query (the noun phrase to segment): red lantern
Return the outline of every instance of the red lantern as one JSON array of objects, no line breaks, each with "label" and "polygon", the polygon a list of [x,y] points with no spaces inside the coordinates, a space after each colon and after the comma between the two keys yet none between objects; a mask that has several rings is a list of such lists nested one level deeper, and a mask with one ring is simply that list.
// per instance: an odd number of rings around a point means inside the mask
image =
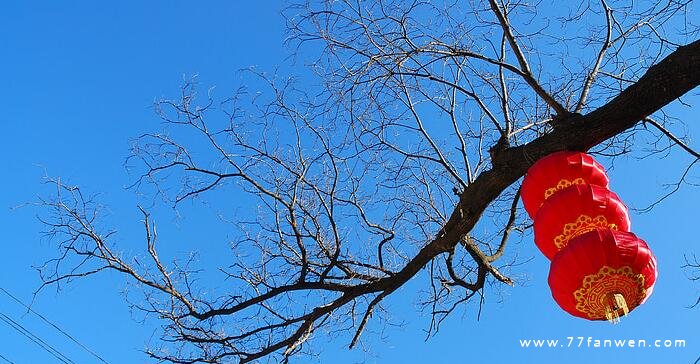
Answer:
[{"label": "red lantern", "polygon": [[645,301],[651,294],[658,275],[655,258],[646,243],[631,233],[601,228],[579,236],[574,239],[553,258],[548,279],[553,298],[561,308],[575,316],[591,320],[606,320],[614,322],[618,321],[619,317],[627,314]]},{"label": "red lantern", "polygon": [[535,218],[534,227],[534,233],[535,243],[545,256],[550,259],[574,237],[599,227],[604,227],[627,232],[630,228],[630,222],[627,209],[616,194],[603,187],[585,184],[571,186],[554,194],[539,210]]},{"label": "red lantern", "polygon": [[530,217],[534,219],[538,210],[545,200],[558,191],[575,184],[587,184],[601,186],[607,188],[610,183],[603,167],[589,155],[582,152],[562,151],[553,153],[539,160],[529,168],[522,184],[521,194],[524,207]]}]

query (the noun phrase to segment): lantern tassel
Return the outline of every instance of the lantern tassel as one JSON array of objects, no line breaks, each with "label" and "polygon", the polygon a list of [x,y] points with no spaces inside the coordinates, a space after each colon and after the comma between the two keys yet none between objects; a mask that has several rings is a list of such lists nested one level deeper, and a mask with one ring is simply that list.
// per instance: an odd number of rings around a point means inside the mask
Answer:
[{"label": "lantern tassel", "polygon": [[615,324],[620,321],[620,317],[628,314],[629,310],[625,299],[623,295],[619,293],[611,293],[608,297],[608,304],[606,307],[606,311],[605,315],[607,320],[612,323]]}]

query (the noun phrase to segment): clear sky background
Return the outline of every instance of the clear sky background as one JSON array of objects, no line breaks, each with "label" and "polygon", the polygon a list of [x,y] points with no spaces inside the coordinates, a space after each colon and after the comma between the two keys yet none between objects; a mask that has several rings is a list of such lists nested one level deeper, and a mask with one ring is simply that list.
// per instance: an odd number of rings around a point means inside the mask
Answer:
[{"label": "clear sky background", "polygon": [[[271,70],[289,54],[283,47],[284,25],[278,2],[228,1],[188,2],[181,1],[65,2],[4,2],[0,11],[0,117],[1,133],[0,153],[4,158],[0,191],[0,220],[3,229],[0,286],[26,302],[31,302],[33,291],[41,284],[33,267],[53,253],[35,217],[36,208],[13,208],[50,192],[41,182],[44,175],[58,176],[96,192],[103,192],[102,201],[110,207],[109,221],[119,228],[125,254],[139,248],[141,228],[134,194],[123,189],[132,180],[123,167],[130,139],[147,130],[159,129],[152,107],[153,99],[176,95],[183,76],[197,74],[203,87],[215,86],[224,93],[232,87],[239,69],[253,65],[262,70]],[[354,363],[482,362],[487,363],[589,363],[613,360],[622,363],[694,363],[700,355],[700,308],[688,309],[700,294],[700,282],[691,282],[682,267],[684,255],[700,254],[697,231],[700,188],[687,186],[647,214],[632,213],[633,231],[648,242],[658,258],[660,276],[651,299],[618,325],[576,319],[563,312],[551,298],[546,281],[549,264],[528,237],[513,247],[527,262],[516,269],[516,287],[488,288],[481,319],[477,321],[477,304],[470,304],[453,316],[434,339],[424,341],[428,318],[415,308],[416,292],[424,283],[417,279],[395,293],[386,303],[399,327],[373,324],[365,335],[369,350],[346,351],[347,341],[318,340],[319,362]],[[72,283],[58,292],[52,287],[37,296],[32,306],[112,364],[148,362],[141,351],[152,337],[156,326],[130,311],[120,292],[128,288],[119,276],[106,274]],[[612,187],[630,207],[642,208],[664,193],[663,184],[674,181],[691,159],[675,148],[667,158],[621,158],[614,162],[600,157],[600,162],[610,169]],[[214,249],[209,245],[226,237],[223,228],[208,227],[209,216],[203,211],[176,220],[166,209],[155,215],[162,241],[173,241],[169,253]],[[0,292],[0,311],[78,363],[95,363],[96,359]],[[520,348],[520,339],[558,339],[565,343],[568,336],[602,339],[686,339],[686,348]],[[0,321],[0,354],[16,363],[50,363],[59,361],[4,323]],[[700,137],[698,89],[683,99],[696,109],[674,104],[667,109],[685,121],[688,128],[678,127],[676,131]],[[690,179],[699,182],[700,170],[694,169]],[[700,149],[700,141],[691,140],[690,144]]]}]

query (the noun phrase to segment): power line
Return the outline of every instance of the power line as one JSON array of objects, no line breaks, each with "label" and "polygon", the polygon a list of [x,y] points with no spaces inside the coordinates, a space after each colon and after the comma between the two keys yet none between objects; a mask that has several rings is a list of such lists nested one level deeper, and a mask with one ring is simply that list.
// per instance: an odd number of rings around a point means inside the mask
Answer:
[{"label": "power line", "polygon": [[12,364],[16,364],[16,363],[7,358],[1,354],[0,355],[0,359],[2,359],[6,362]]},{"label": "power line", "polygon": [[44,341],[40,338],[5,314],[0,311],[0,320],[5,322],[21,334],[26,337],[51,354],[63,363],[68,364],[75,363],[67,357],[52,346]]},{"label": "power line", "polygon": [[106,360],[86,346],[62,329],[56,324],[47,319],[46,317],[39,313],[34,310],[29,306],[13,295],[2,287],[0,287],[0,291],[1,291],[18,303],[26,308],[30,312],[36,315],[40,318],[46,323],[54,328],[72,341],[83,349],[102,362],[102,363],[109,364]]}]

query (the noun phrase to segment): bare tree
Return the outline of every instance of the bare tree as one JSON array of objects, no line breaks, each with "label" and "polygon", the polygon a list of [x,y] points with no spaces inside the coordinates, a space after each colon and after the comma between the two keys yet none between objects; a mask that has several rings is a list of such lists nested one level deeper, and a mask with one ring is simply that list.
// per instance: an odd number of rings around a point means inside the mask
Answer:
[{"label": "bare tree", "polygon": [[[626,152],[639,130],[650,126],[658,136],[694,155],[691,169],[700,155],[665,127],[678,121],[659,110],[700,84],[700,47],[689,1],[587,1],[570,8],[561,4],[491,1],[311,1],[290,7],[285,13],[291,34],[290,43],[299,59],[313,58],[310,68],[319,83],[253,73],[268,86],[260,95],[243,88],[224,100],[198,95],[194,80],[184,83],[179,99],[158,101],[156,108],[166,130],[143,135],[135,142],[130,160],[144,171],[134,184],[166,198],[175,205],[214,193],[235,203],[242,192],[258,202],[252,205],[242,202],[252,217],[234,222],[238,232],[228,267],[203,267],[187,258],[166,262],[159,259],[155,225],[149,212],[142,208],[147,260],[121,255],[112,232],[100,230],[98,205],[77,188],[54,180],[59,193],[42,201],[47,213],[44,220],[61,253],[40,269],[45,286],[104,271],[116,271],[144,290],[140,308],[162,323],[162,341],[147,353],[153,358],[176,363],[254,361],[263,358],[285,360],[308,349],[308,339],[345,332],[351,349],[358,343],[369,320],[381,311],[382,301],[423,270],[430,277],[421,304],[430,313],[429,336],[461,304],[476,299],[487,285],[512,285],[508,241],[530,228],[518,206],[520,178],[535,160],[557,150],[588,150],[613,155]],[[220,282],[196,280],[200,269],[220,270]]]},{"label": "bare tree", "polygon": [[[692,281],[700,281],[700,260],[698,260],[697,256],[693,255],[692,257],[685,256],[685,263],[682,267],[689,271],[689,279]],[[698,298],[691,307],[695,307],[700,305],[700,296]]]}]

